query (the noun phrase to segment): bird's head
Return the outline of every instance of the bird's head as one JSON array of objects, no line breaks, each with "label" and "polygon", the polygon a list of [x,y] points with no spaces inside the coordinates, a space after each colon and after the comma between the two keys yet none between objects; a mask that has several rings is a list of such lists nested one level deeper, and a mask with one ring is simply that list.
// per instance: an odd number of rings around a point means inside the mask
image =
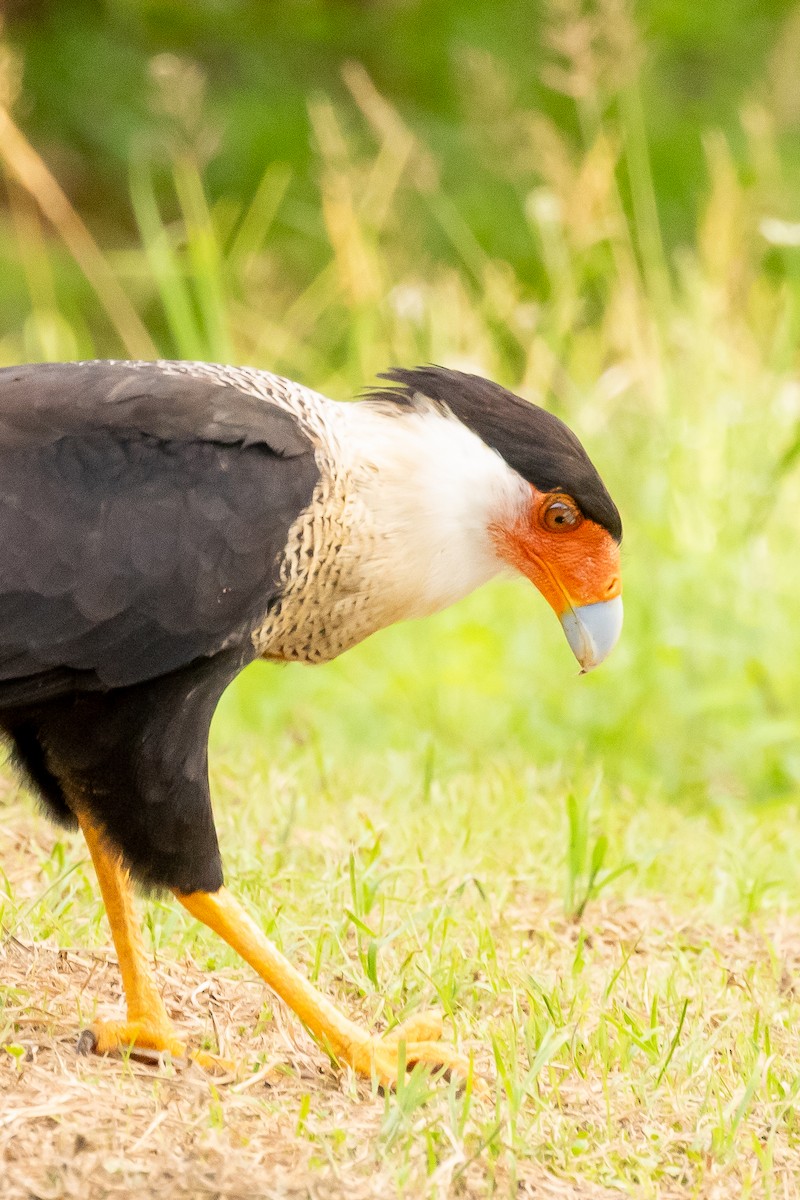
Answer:
[{"label": "bird's head", "polygon": [[615,645],[621,632],[623,611],[622,606],[619,544],[605,526],[585,516],[578,501],[565,488],[544,493],[531,484],[530,504],[512,525],[499,524],[492,530],[500,557],[531,580],[558,615],[570,646],[585,673],[603,662]]},{"label": "bird's head", "polygon": [[490,517],[488,534],[498,559],[529,578],[558,615],[570,646],[585,673],[607,658],[619,638],[622,624],[620,553],[622,526],[619,512],[578,438],[554,415],[483,378],[438,367],[410,369],[394,369],[385,376],[396,386],[381,395],[396,404],[415,404],[422,398],[443,408],[499,455],[518,477],[511,504],[506,499]]}]

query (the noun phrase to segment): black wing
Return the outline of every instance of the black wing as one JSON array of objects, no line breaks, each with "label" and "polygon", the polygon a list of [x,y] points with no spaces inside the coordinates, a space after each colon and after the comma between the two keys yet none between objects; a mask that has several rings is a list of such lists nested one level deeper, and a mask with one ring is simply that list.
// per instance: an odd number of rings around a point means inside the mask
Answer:
[{"label": "black wing", "polygon": [[311,443],[290,414],[229,384],[184,374],[172,374],[160,364],[95,363],[49,364],[0,370],[0,706],[36,699],[74,685],[76,671],[86,687],[121,687],[163,675],[199,658],[239,645],[248,650],[250,634],[277,595],[279,562],[291,524],[310,501],[319,475]]}]

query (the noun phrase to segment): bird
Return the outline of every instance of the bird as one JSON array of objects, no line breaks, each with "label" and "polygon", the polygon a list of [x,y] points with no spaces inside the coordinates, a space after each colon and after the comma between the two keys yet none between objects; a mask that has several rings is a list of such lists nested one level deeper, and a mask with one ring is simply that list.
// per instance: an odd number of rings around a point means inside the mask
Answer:
[{"label": "bird", "polygon": [[219,934],[293,1010],[333,1060],[388,1088],[415,1062],[470,1078],[471,1061],[441,1041],[441,1019],[436,1013],[413,1016],[382,1036],[356,1024],[281,954],[225,884],[208,783],[208,731],[218,699],[235,676],[253,660],[323,664],[388,625],[440,611],[500,573],[517,573],[531,581],[556,613],[583,672],[594,668],[613,650],[622,626],[619,511],[577,436],[553,413],[480,376],[439,366],[391,369],[356,400],[338,401],[267,371],[197,361],[93,361],[18,365],[0,370],[0,729],[16,768],[52,819],[82,832],[95,868],[117,955],[127,1007],[125,1020],[94,1022],[77,1040],[81,1052],[165,1054],[212,1069],[223,1060],[187,1046],[172,1023],[150,969],[134,904],[136,890],[170,893],[194,917]]}]

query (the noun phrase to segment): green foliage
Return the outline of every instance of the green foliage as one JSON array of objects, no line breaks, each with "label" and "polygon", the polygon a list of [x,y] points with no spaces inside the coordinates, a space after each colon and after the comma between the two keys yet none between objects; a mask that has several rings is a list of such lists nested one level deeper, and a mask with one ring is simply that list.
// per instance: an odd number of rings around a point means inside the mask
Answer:
[{"label": "green foliage", "polygon": [[[132,145],[150,144],[163,133],[166,115],[147,65],[160,53],[179,54],[199,64],[206,78],[210,124],[208,188],[213,203],[220,198],[253,193],[267,161],[287,162],[295,175],[296,214],[282,214],[282,234],[295,240],[296,262],[322,265],[324,232],[316,212],[315,173],[306,98],[318,91],[342,98],[341,65],[351,59],[363,63],[376,84],[437,154],[445,187],[486,252],[512,262],[516,270],[533,278],[537,270],[516,201],[535,165],[525,160],[515,113],[524,108],[544,113],[574,139],[580,126],[568,97],[593,92],[601,109],[616,103],[614,86],[633,51],[625,29],[634,7],[611,0],[535,1],[423,0],[353,3],[342,0],[286,0],[279,5],[253,0],[74,0],[68,7],[53,0],[11,6],[8,34],[26,59],[26,127],[39,145],[66,144],[70,174],[104,229],[130,234],[126,200],[126,167]],[[648,60],[642,81],[647,137],[652,150],[660,209],[670,244],[691,237],[703,167],[702,129],[720,126],[731,132],[742,100],[765,93],[777,101],[784,153],[800,166],[790,93],[792,39],[782,35],[795,10],[790,0],[710,0],[700,6],[674,0],[640,0],[635,9]],[[447,245],[441,231],[436,237],[438,256]],[[197,101],[191,91],[183,97],[184,109]]]},{"label": "green foliage", "polygon": [[598,779],[587,800],[579,801],[571,791],[566,797],[566,806],[568,825],[568,842],[566,863],[565,911],[573,921],[580,921],[588,903],[597,897],[602,890],[627,871],[633,869],[634,864],[625,864],[610,870],[604,870],[609,848],[609,841],[606,833],[601,833],[592,841],[590,834],[591,811],[601,783]]}]

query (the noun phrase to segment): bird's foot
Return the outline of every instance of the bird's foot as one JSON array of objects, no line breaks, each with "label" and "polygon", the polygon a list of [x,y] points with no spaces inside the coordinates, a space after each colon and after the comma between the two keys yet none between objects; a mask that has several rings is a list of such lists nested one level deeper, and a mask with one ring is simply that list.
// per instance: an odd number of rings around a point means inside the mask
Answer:
[{"label": "bird's foot", "polygon": [[468,1081],[471,1077],[473,1092],[479,1095],[489,1095],[487,1081],[473,1072],[471,1063],[467,1058],[440,1042],[443,1029],[441,1015],[428,1012],[410,1018],[382,1037],[366,1037],[350,1043],[338,1056],[350,1063],[356,1072],[370,1078],[374,1077],[383,1088],[396,1088],[402,1062],[408,1070],[422,1062]]},{"label": "bird's foot", "polygon": [[96,1022],[80,1033],[76,1049],[79,1054],[89,1054],[126,1056],[149,1063],[160,1063],[167,1054],[173,1062],[179,1063],[194,1062],[205,1070],[220,1073],[232,1073],[235,1069],[233,1064],[218,1056],[202,1051],[190,1051],[183,1042],[175,1036],[171,1024],[144,1019],[124,1022]]},{"label": "bird's foot", "polygon": [[443,1033],[443,1021],[440,1012],[429,1010],[411,1016],[381,1037],[382,1044],[397,1044],[401,1041],[409,1042],[434,1042],[439,1040]]}]

